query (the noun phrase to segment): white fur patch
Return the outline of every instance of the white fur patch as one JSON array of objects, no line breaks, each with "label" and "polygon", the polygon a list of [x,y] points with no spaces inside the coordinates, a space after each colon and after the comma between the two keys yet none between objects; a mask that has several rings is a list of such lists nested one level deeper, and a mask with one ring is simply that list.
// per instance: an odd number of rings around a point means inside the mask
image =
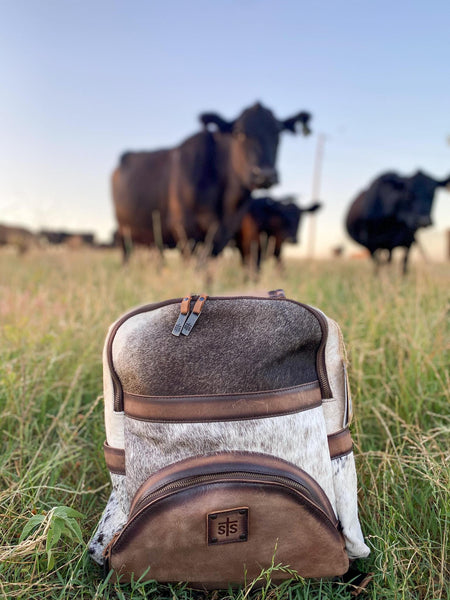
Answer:
[{"label": "white fur patch", "polygon": [[121,530],[127,521],[127,516],[122,510],[117,498],[115,491],[113,490],[107,503],[97,528],[88,545],[88,551],[93,560],[102,566],[104,562],[103,552],[105,548],[109,543],[116,532]]},{"label": "white fur patch", "polygon": [[338,516],[342,525],[348,554],[351,559],[368,557],[370,551],[366,544],[365,544],[358,517],[357,494],[357,482],[354,458],[353,452],[345,456],[332,460],[333,476],[336,504]]},{"label": "white fur patch", "polygon": [[324,490],[335,509],[335,503],[331,464],[322,407],[318,407],[310,410],[290,415],[250,420],[204,423],[148,423],[125,417],[125,440],[127,483],[128,494],[131,499],[141,484],[154,472],[177,461],[193,456],[200,456],[207,453],[235,451],[260,452],[284,459],[300,467],[315,479]]}]

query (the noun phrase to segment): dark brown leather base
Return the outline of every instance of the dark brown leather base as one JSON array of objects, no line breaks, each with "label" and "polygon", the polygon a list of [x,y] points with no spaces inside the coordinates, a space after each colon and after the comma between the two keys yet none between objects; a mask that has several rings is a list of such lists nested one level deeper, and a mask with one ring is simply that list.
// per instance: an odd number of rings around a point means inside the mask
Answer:
[{"label": "dark brown leather base", "polygon": [[[272,485],[257,483],[222,482],[197,486],[169,496],[156,502],[150,508],[142,510],[125,528],[109,549],[109,563],[119,581],[129,581],[133,572],[136,579],[150,567],[144,578],[165,582],[187,581],[192,587],[210,589],[227,588],[230,584],[239,585],[257,578],[263,568],[268,568],[273,563],[289,566],[304,577],[328,577],[345,574],[349,565],[342,535],[334,525],[316,513],[313,508],[301,502],[294,492]],[[243,507],[248,511],[248,520],[242,533],[247,538],[232,543],[208,544],[208,515],[217,514],[221,520],[219,533],[234,535],[240,532],[231,525],[238,520],[231,516],[226,520],[227,510],[232,515]],[[280,573],[280,579],[289,577]],[[236,528],[245,526],[238,524]]]}]

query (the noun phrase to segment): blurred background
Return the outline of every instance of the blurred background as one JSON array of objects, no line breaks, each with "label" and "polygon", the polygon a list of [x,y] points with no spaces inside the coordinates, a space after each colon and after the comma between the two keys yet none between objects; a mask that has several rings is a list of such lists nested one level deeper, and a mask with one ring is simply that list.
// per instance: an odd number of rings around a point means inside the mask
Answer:
[{"label": "blurred background", "polygon": [[[391,169],[407,175],[420,168],[437,179],[450,176],[450,90],[448,36],[449,2],[437,0],[431,5],[421,2],[300,2],[296,0],[229,0],[181,2],[108,1],[2,0],[0,4],[0,87],[0,222],[18,224],[36,230],[44,228],[94,231],[99,240],[109,240],[116,226],[110,192],[110,175],[123,151],[171,147],[200,129],[198,114],[212,110],[230,120],[258,100],[283,119],[303,109],[312,113],[312,136],[282,134],[277,164],[281,182],[269,191],[275,196],[295,194],[302,205],[312,202],[315,159],[320,138],[323,150],[317,194],[325,206],[317,216],[315,255],[328,257],[337,245],[356,251],[343,227],[344,216],[353,197],[380,173]],[[447,251],[446,232],[450,227],[450,199],[447,191],[439,190],[433,208],[434,226],[418,234],[429,256],[444,261]],[[289,249],[302,256],[308,255],[308,225],[303,224],[299,245]]]}]

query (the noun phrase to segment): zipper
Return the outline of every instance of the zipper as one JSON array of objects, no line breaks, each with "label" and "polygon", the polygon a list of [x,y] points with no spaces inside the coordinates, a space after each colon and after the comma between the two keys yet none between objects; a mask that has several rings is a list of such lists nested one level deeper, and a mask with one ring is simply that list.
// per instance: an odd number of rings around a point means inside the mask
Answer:
[{"label": "zipper", "polygon": [[200,316],[201,312],[208,297],[206,294],[203,294],[198,297],[193,308],[192,312],[187,319],[180,333],[185,336],[188,336],[192,330],[192,329]]},{"label": "zipper", "polygon": [[316,501],[312,499],[310,490],[306,484],[301,484],[289,478],[278,475],[268,475],[257,473],[253,473],[246,471],[237,471],[233,472],[225,472],[200,475],[184,478],[165,485],[161,488],[153,492],[144,493],[143,495],[133,506],[129,516],[129,521],[150,504],[173,493],[176,493],[189,488],[211,482],[218,483],[229,481],[273,483],[277,484],[295,491],[310,503],[319,513],[325,519],[335,525],[330,517]]},{"label": "zipper", "polygon": [[328,323],[326,318],[322,312],[310,306],[291,300],[287,301],[294,302],[303,307],[311,312],[318,320],[322,330],[322,340],[317,353],[317,360],[316,364],[319,382],[322,393],[322,397],[325,399],[332,398],[333,394],[330,386],[326,369],[325,356],[325,350],[328,337]]},{"label": "zipper", "polygon": [[[209,298],[209,301],[220,300],[237,300],[244,299],[273,301],[278,302],[283,301],[295,304],[307,310],[315,316],[318,321],[322,331],[322,339],[317,352],[316,368],[323,399],[332,398],[332,393],[327,374],[325,363],[325,348],[328,336],[328,324],[326,318],[321,311],[303,303],[280,296],[271,296],[266,298],[254,296],[216,296]],[[157,303],[145,305],[127,313],[115,323],[114,327],[109,336],[108,341],[108,346],[107,357],[114,388],[114,412],[123,412],[123,393],[120,380],[114,368],[112,357],[112,344],[115,335],[120,326],[128,319],[138,314],[154,310],[168,305],[182,303],[188,296],[183,298],[173,299]],[[196,300],[194,309],[187,319],[183,326],[182,333],[194,311],[199,298],[204,298],[201,306],[193,319],[194,323],[198,320],[208,295],[189,297]],[[192,324],[184,335],[188,335],[192,329]]]},{"label": "zipper", "polygon": [[152,507],[155,503],[172,495],[205,483],[219,484],[228,481],[234,481],[239,483],[252,482],[266,484],[272,484],[294,493],[308,505],[318,519],[339,533],[339,520],[333,515],[332,519],[323,507],[311,498],[311,493],[307,485],[303,485],[287,477],[272,475],[267,475],[245,471],[236,471],[234,472],[224,472],[187,477],[168,484],[156,491],[145,494],[132,506],[128,521],[124,527],[111,541],[105,549],[104,554],[108,561],[113,550],[119,553],[122,540],[126,538],[127,532],[133,529],[134,524],[146,510]]},{"label": "zipper", "polygon": [[182,331],[186,321],[188,319],[190,312],[190,305],[192,297],[193,296],[189,295],[184,297],[181,303],[180,308],[180,313],[174,327],[171,334],[178,337]]}]

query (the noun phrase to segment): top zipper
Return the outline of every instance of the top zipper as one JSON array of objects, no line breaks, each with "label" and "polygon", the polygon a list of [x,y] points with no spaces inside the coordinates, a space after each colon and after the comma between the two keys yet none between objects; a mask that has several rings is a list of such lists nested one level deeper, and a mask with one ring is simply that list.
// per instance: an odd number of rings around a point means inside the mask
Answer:
[{"label": "top zipper", "polygon": [[[193,312],[187,315],[180,332],[184,335],[189,335],[195,323],[198,319],[205,303],[208,298],[209,301],[224,300],[259,300],[275,302],[289,302],[297,305],[307,310],[315,316],[318,321],[322,331],[322,339],[317,352],[316,364],[318,379],[323,399],[332,398],[332,391],[329,382],[325,362],[325,348],[328,336],[328,324],[326,318],[322,312],[306,304],[280,296],[259,297],[257,296],[219,296],[209,297],[206,295],[195,295],[182,298],[168,300],[161,302],[142,306],[126,314],[116,322],[108,338],[108,345],[107,356],[114,389],[114,412],[123,412],[123,392],[120,380],[114,368],[112,357],[112,343],[115,335],[120,326],[128,319],[136,315],[174,304],[183,303],[189,298],[189,305],[192,299],[196,301]],[[194,313],[193,322],[193,323],[184,334],[183,330]],[[200,298],[202,298],[201,305],[197,306],[197,311],[195,314],[195,306]],[[174,332],[178,322],[178,320],[172,333],[177,336]],[[181,317],[181,306],[179,318]]]},{"label": "top zipper", "polygon": [[180,313],[174,327],[172,331],[172,335],[179,336],[182,331],[186,321],[188,319],[190,312],[190,303],[193,296],[189,295],[184,297],[181,303],[180,308]]},{"label": "top zipper", "polygon": [[198,297],[196,301],[192,312],[189,316],[182,329],[181,334],[185,336],[188,336],[192,330],[200,315],[208,296],[204,294]]}]

